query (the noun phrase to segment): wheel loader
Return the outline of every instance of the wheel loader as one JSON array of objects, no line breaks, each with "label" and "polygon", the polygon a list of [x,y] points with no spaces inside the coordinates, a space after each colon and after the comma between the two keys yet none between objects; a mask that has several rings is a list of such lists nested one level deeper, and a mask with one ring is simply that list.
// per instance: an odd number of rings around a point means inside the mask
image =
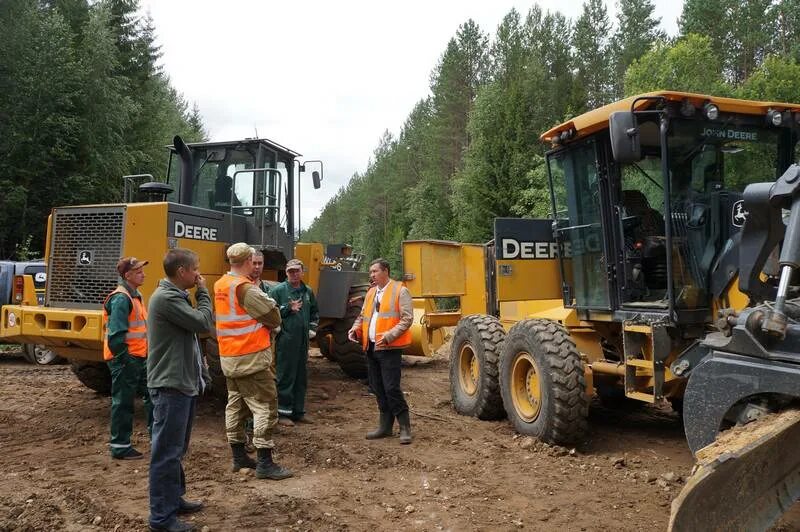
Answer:
[{"label": "wheel loader", "polygon": [[800,243],[800,166],[796,165],[800,123],[800,104],[749,101],[665,90],[631,97],[578,116],[543,133],[540,139],[552,146],[546,156],[551,216],[547,219],[496,219],[493,240],[484,245],[412,240],[404,243],[404,278],[414,297],[433,301],[458,296],[459,310],[426,312],[420,319],[429,331],[455,325],[450,352],[450,383],[453,406],[460,413],[490,420],[506,416],[518,432],[561,445],[580,442],[588,431],[587,415],[591,398],[623,406],[669,403],[682,414],[688,446],[698,459],[698,469],[673,505],[672,530],[764,530],[800,496],[800,414],[796,408],[800,394]]},{"label": "wheel loader", "polygon": [[[43,304],[5,305],[0,312],[0,338],[13,342],[47,345],[71,362],[72,369],[84,385],[103,393],[110,393],[110,374],[102,358],[103,335],[102,302],[117,284],[116,263],[121,256],[133,256],[150,262],[141,291],[146,302],[163,274],[161,264],[166,250],[179,247],[192,249],[200,255],[201,270],[210,286],[229,269],[225,261],[225,249],[233,242],[244,241],[263,252],[265,261],[263,279],[273,282],[283,281],[286,261],[296,256],[306,264],[306,282],[318,296],[321,342],[329,342],[330,331],[349,327],[369,281],[366,272],[359,271],[358,255],[327,257],[321,243],[295,243],[302,177],[310,174],[315,189],[321,186],[323,164],[319,161],[301,162],[300,154],[265,138],[225,142],[186,143],[178,136],[168,148],[169,155],[166,181],[158,182],[150,175],[132,175],[123,177],[123,204],[54,207],[48,221],[45,255],[47,278]],[[346,360],[341,367],[356,378],[367,374],[358,344],[332,341],[326,351],[332,360]],[[204,339],[203,346],[217,391],[226,393],[220,370],[214,334]]]}]

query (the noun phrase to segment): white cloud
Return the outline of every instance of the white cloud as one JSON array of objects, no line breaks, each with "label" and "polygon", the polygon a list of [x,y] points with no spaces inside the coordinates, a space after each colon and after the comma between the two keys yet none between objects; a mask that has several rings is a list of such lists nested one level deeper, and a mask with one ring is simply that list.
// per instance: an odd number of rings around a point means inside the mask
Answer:
[{"label": "white cloud", "polygon": [[[428,93],[429,77],[447,43],[461,23],[472,17],[490,36],[512,7],[525,15],[534,3],[508,0],[419,1],[408,0],[404,2],[328,0],[296,0],[292,2],[245,0],[141,0],[142,10],[151,14],[163,54],[162,63],[174,86],[190,101],[197,103],[213,140],[229,140],[260,135],[302,153],[307,158],[325,160],[325,182],[318,192],[304,185],[302,224],[307,226],[333,194],[357,171],[363,171],[384,129],[397,134],[414,104]],[[682,1],[656,0],[656,13],[667,31],[674,35]],[[537,2],[543,9],[558,10],[570,18],[579,15],[582,2],[549,0]],[[608,0],[611,17],[617,10]]]}]

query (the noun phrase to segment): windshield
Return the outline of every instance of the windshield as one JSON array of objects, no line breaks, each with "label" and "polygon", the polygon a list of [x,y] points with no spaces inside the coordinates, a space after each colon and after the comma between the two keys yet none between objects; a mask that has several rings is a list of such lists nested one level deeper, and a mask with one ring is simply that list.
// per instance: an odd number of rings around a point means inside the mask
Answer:
[{"label": "windshield", "polygon": [[[784,130],[745,124],[741,119],[718,124],[700,120],[672,119],[668,135],[671,220],[665,220],[666,213],[660,149],[656,123],[650,122],[641,123],[643,160],[621,167],[621,225],[624,239],[627,282],[623,299],[630,303],[644,302],[649,305],[666,305],[666,261],[671,260],[675,307],[689,309],[708,306],[710,302],[710,275],[714,264],[746,219],[741,200],[745,187],[752,183],[773,181],[784,168],[780,168],[779,138]],[[665,222],[670,222],[674,248],[668,254],[665,248]]]}]

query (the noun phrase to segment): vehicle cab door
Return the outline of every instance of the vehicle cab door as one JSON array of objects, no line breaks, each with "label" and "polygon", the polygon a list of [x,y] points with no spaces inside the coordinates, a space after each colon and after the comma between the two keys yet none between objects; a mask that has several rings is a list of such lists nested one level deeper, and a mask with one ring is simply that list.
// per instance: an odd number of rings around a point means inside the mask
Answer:
[{"label": "vehicle cab door", "polygon": [[565,305],[585,309],[607,310],[611,308],[609,280],[613,272],[608,259],[606,236],[604,221],[609,215],[603,207],[609,203],[602,200],[607,194],[605,178],[598,169],[605,167],[599,162],[603,156],[602,147],[596,138],[591,138],[548,153],[547,159],[555,224],[555,235],[561,249],[562,287]]}]

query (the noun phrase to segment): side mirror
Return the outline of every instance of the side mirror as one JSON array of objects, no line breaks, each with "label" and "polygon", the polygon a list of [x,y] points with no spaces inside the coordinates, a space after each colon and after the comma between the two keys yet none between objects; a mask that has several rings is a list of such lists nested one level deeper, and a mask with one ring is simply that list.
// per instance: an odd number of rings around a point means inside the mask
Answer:
[{"label": "side mirror", "polygon": [[319,189],[321,186],[322,177],[320,173],[320,172],[316,171],[316,170],[312,172],[312,177],[313,185],[314,189]]},{"label": "side mirror", "polygon": [[633,112],[625,111],[612,112],[609,118],[609,130],[613,157],[616,162],[623,163],[630,163],[639,161],[642,158],[641,153],[640,138],[636,116]]}]

